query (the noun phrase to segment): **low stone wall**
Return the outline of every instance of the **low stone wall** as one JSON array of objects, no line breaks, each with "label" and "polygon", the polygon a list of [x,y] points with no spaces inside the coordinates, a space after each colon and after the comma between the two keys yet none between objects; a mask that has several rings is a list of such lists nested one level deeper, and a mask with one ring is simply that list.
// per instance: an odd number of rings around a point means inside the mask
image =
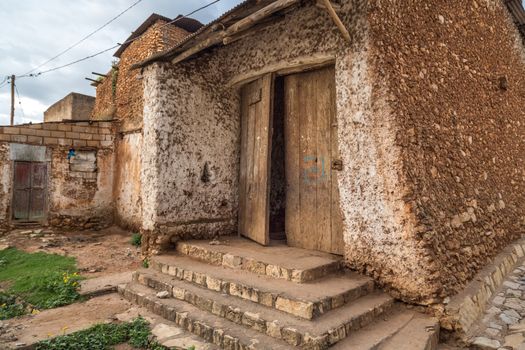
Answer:
[{"label": "low stone wall", "polygon": [[14,126],[8,126],[0,127],[0,142],[10,142],[37,145],[55,146],[56,145],[63,146],[86,147],[105,148],[112,147],[114,138],[112,130],[112,122],[51,122],[49,123],[33,124],[29,124]]},{"label": "low stone wall", "polygon": [[[113,179],[114,157],[113,151],[114,129],[111,122],[59,122],[53,123],[31,124],[0,128],[0,168],[2,172],[0,184],[0,226],[7,227],[12,226],[11,211],[13,174],[15,161],[34,161],[47,163],[46,217],[42,224],[65,229],[100,229],[113,224]],[[26,149],[30,154],[34,151],[39,154],[38,159],[23,156]],[[75,153],[74,157],[69,157],[71,148]],[[21,157],[13,151],[17,149]]]},{"label": "low stone wall", "polygon": [[525,255],[525,238],[524,238],[509,246],[500,254],[494,259],[492,263],[479,272],[463,291],[452,298],[445,308],[441,320],[441,327],[446,330],[453,331],[460,336],[467,334],[475,323],[484,313],[488,302],[501,287],[506,275],[512,272],[517,264],[522,261]]}]

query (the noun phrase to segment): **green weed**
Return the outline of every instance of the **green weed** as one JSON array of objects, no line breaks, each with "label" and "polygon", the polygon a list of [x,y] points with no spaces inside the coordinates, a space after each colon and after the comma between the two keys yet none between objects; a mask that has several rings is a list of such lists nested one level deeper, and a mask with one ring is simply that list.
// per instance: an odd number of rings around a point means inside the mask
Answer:
[{"label": "green weed", "polygon": [[148,323],[141,316],[131,322],[118,324],[102,324],[96,325],[88,329],[74,333],[39,342],[36,346],[36,350],[69,350],[73,349],[92,350],[102,350],[111,349],[115,345],[123,343],[127,343],[135,348],[151,350],[168,350],[156,342],[151,340],[151,332]]},{"label": "green weed", "polygon": [[134,233],[132,236],[131,241],[130,243],[134,246],[139,247],[141,246],[142,240],[142,235],[137,233]]},{"label": "green weed", "polygon": [[22,302],[18,300],[15,296],[9,295],[5,293],[0,293],[0,320],[4,320],[23,315],[26,311],[26,305]]}]

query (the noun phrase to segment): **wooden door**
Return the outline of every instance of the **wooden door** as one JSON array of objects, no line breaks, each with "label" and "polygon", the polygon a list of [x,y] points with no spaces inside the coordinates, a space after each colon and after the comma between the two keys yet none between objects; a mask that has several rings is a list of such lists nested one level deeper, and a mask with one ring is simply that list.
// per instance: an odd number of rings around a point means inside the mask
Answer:
[{"label": "wooden door", "polygon": [[338,156],[336,115],[335,110],[335,76],[334,67],[324,69],[291,75],[285,78],[285,157],[287,186],[286,201],[286,232],[288,244],[292,246],[338,254],[343,254],[342,219],[339,206],[339,195],[337,183],[337,172],[343,168]]},{"label": "wooden door", "polygon": [[22,162],[16,161],[14,165],[13,198],[12,207],[13,219],[21,221],[37,221],[45,218],[45,198],[47,178],[47,164],[38,162]]},{"label": "wooden door", "polygon": [[241,94],[242,115],[241,126],[241,153],[239,219],[239,233],[263,245],[268,245],[269,241],[269,185],[270,169],[272,120],[271,116],[272,106],[272,92],[273,78],[270,74],[243,87]]}]

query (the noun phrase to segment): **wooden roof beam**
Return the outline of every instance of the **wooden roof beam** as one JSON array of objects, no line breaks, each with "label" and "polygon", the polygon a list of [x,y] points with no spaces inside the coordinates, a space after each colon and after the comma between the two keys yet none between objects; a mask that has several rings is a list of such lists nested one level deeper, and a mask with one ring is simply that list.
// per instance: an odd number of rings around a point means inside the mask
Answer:
[{"label": "wooden roof beam", "polygon": [[197,43],[196,45],[188,49],[180,54],[172,60],[173,65],[183,61],[201,51],[218,44],[223,43],[224,38],[229,37],[251,28],[259,22],[275,13],[298,3],[301,0],[277,0],[269,5],[236,22],[225,30],[219,31],[215,33],[205,40]]},{"label": "wooden roof beam", "polygon": [[351,42],[351,39],[350,34],[337,14],[330,0],[321,0],[323,5],[324,5],[333,21],[339,29],[343,37],[349,42]]}]

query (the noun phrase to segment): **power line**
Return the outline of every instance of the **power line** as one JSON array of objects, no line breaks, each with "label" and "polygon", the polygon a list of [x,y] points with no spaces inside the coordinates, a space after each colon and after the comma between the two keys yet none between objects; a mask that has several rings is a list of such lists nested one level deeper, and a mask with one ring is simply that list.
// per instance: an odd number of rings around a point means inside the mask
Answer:
[{"label": "power line", "polygon": [[3,80],[0,84],[0,88],[1,88],[9,84],[9,76],[5,76]]},{"label": "power line", "polygon": [[[32,77],[37,77],[41,75],[61,69],[65,68],[78,63],[95,57],[112,50],[120,46],[129,44],[139,39],[147,33],[144,33],[139,36],[135,38],[128,40],[122,44],[117,44],[111,47],[93,54],[63,65],[56,67],[43,71],[37,73],[25,74],[17,78]],[[165,24],[158,29],[160,29],[166,26],[188,17],[211,6],[221,1],[222,0],[215,0],[210,3],[199,8],[185,15],[179,17]]]},{"label": "power line", "polygon": [[20,98],[20,96],[17,84],[15,84],[15,88],[19,104],[22,115],[22,118],[25,118],[25,114],[23,109],[22,102]]},{"label": "power line", "polygon": [[100,27],[72,45],[55,56],[44,62],[38,66],[27,72],[21,75],[20,77],[24,77],[35,71],[41,67],[53,61],[68,52],[88,39],[103,29],[123,15],[144,0],[138,0],[130,6],[111,19]]}]

